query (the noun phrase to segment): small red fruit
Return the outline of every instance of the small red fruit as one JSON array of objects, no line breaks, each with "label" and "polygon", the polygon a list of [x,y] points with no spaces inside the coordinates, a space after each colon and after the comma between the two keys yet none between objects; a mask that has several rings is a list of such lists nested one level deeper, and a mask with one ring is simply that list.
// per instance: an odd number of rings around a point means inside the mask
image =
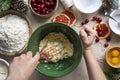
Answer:
[{"label": "small red fruit", "polygon": [[108,42],[112,39],[111,38],[109,35],[106,39],[107,43]]},{"label": "small red fruit", "polygon": [[98,42],[100,41],[98,40],[100,40],[97,36],[95,41]]},{"label": "small red fruit", "polygon": [[98,36],[101,37],[103,32],[102,31],[98,31]]},{"label": "small red fruit", "polygon": [[32,3],[35,3],[35,0],[32,0]]},{"label": "small red fruit", "polygon": [[93,21],[97,20],[97,16],[93,16],[93,20],[92,18]]},{"label": "small red fruit", "polygon": [[97,21],[99,24],[102,20],[102,18],[98,17],[97,20]]},{"label": "small red fruit", "polygon": [[85,23],[85,21],[82,21],[81,23],[82,27]]},{"label": "small red fruit", "polygon": [[104,47],[108,47],[110,45],[106,42],[104,45]]},{"label": "small red fruit", "polygon": [[86,25],[89,21],[89,19],[85,19],[85,23]]}]

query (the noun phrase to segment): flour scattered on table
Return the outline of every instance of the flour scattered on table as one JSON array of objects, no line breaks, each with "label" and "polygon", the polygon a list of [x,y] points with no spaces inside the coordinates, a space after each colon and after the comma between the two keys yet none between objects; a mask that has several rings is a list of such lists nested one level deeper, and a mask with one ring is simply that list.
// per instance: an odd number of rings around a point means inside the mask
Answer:
[{"label": "flour scattered on table", "polygon": [[20,17],[16,15],[14,15],[10,14],[5,16],[1,18],[0,19],[0,50],[9,52],[11,51],[15,52],[21,50],[25,45],[28,40],[29,36],[29,30],[27,21]]}]

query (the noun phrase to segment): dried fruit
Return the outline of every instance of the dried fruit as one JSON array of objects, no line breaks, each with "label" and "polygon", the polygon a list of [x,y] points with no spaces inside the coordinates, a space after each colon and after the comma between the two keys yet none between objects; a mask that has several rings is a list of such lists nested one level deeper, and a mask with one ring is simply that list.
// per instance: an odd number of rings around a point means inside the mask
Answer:
[{"label": "dried fruit", "polygon": [[76,21],[76,16],[71,12],[66,10],[60,13],[64,14],[70,18],[70,25],[72,26]]},{"label": "dried fruit", "polygon": [[57,15],[53,18],[53,22],[60,22],[64,23],[68,25],[70,25],[70,18],[64,14],[62,14],[62,13]]}]

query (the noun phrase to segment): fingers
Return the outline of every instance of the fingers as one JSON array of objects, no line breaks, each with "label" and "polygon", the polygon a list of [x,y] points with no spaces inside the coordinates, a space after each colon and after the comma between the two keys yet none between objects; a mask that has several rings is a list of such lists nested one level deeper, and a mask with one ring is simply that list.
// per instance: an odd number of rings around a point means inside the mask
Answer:
[{"label": "fingers", "polygon": [[80,34],[82,38],[83,42],[87,43],[88,40],[86,32],[85,33],[84,29],[81,29],[80,32]]},{"label": "fingers", "polygon": [[39,61],[40,57],[40,55],[38,51],[33,58],[34,61]]},{"label": "fingers", "polygon": [[32,56],[32,52],[30,51],[28,51],[27,54],[26,54],[28,58],[31,58]]},{"label": "fingers", "polygon": [[93,29],[86,25],[83,26],[83,27],[86,32],[88,32],[89,35],[95,35],[95,31]]}]

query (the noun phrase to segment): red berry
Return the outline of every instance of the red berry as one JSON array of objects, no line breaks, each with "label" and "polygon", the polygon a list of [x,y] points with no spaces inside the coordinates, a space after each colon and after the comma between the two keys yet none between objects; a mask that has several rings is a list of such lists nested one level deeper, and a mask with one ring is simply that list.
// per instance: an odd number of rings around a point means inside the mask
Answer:
[{"label": "red berry", "polygon": [[95,41],[98,42],[100,41],[98,40],[100,40],[97,36]]},{"label": "red berry", "polygon": [[85,21],[82,21],[81,23],[82,27],[85,23]]},{"label": "red berry", "polygon": [[33,6],[36,7],[37,5],[38,4],[34,3]]},{"label": "red berry", "polygon": [[42,10],[45,6],[43,3],[41,6],[41,8]]},{"label": "red berry", "polygon": [[97,30],[98,32],[102,32],[103,31],[102,27],[98,27]]},{"label": "red berry", "polygon": [[98,17],[97,20],[97,21],[99,24],[102,20],[102,18]]},{"label": "red berry", "polygon": [[37,8],[33,8],[34,11],[37,12]]},{"label": "red berry", "polygon": [[30,1],[33,3],[35,3],[35,0]]},{"label": "red berry", "polygon": [[41,8],[41,5],[37,5],[38,8]]},{"label": "red berry", "polygon": [[48,6],[50,6],[50,2],[46,2],[44,3]]},{"label": "red berry", "polygon": [[110,45],[106,42],[104,45],[104,47],[108,47]]},{"label": "red berry", "polygon": [[89,21],[89,19],[85,19],[85,23],[86,25]]},{"label": "red berry", "polygon": [[101,31],[99,31],[98,34],[99,37],[101,37],[103,32]]},{"label": "red berry", "polygon": [[112,39],[111,38],[109,35],[106,39],[107,43],[108,42]]},{"label": "red berry", "polygon": [[93,20],[92,18],[93,21],[97,20],[97,16],[93,16]]}]

